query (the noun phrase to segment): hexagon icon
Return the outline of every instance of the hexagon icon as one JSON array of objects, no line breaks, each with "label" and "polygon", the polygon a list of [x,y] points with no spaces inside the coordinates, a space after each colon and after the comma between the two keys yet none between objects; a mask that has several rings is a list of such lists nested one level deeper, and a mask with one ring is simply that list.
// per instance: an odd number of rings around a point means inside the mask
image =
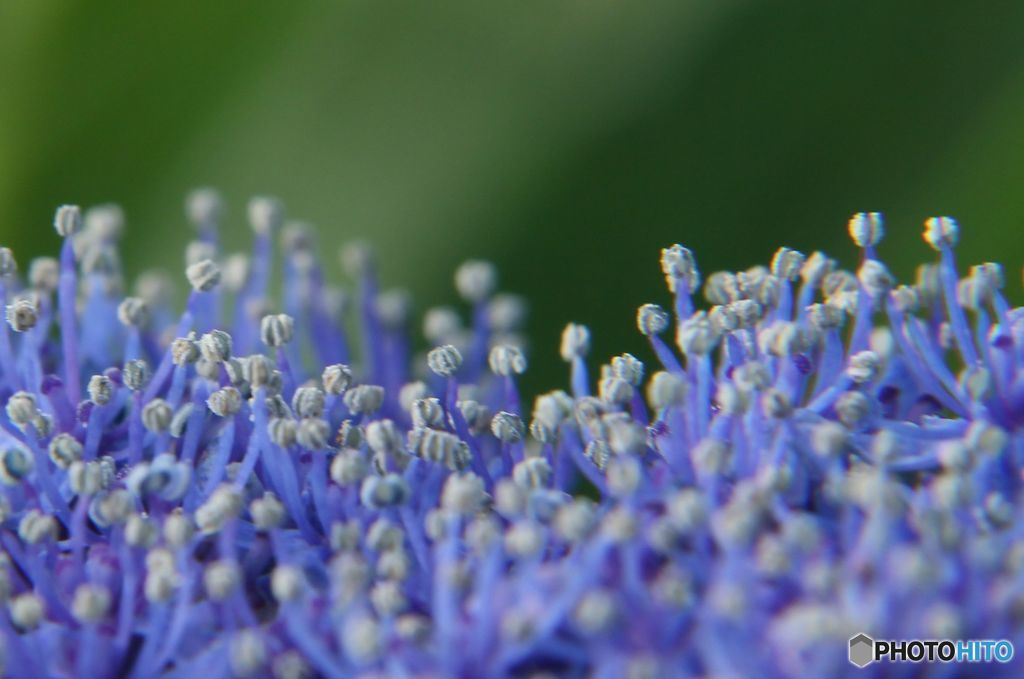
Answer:
[{"label": "hexagon icon", "polygon": [[873,647],[874,643],[873,639],[862,633],[852,637],[849,641],[849,653],[848,657],[850,662],[859,668],[863,668],[872,662],[874,658]]}]

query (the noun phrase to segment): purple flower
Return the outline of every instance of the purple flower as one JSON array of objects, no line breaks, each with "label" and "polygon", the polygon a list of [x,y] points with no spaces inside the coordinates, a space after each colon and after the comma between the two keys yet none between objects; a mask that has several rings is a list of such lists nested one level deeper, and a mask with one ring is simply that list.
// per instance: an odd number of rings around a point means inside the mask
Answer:
[{"label": "purple flower", "polygon": [[[10,676],[529,676],[816,676],[846,672],[846,640],[859,632],[882,638],[1022,638],[1024,538],[1019,524],[1024,446],[1024,309],[1009,308],[998,264],[977,265],[961,280],[953,257],[958,225],[947,216],[927,220],[924,239],[940,254],[911,285],[898,285],[875,253],[885,231],[879,213],[855,214],[848,229],[863,253],[857,272],[840,271],[828,257],[781,248],[768,267],[711,274],[703,284],[710,309],[694,307],[701,278],[693,253],[675,244],[660,256],[674,312],[646,303],[635,320],[661,365],[648,367],[628,353],[590,371],[590,329],[569,323],[560,341],[571,388],[539,395],[528,413],[516,382],[528,365],[521,339],[522,302],[497,291],[497,272],[486,262],[468,261],[455,274],[456,291],[470,306],[467,325],[456,308],[428,310],[423,330],[435,347],[422,356],[412,353],[407,296],[378,290],[373,256],[364,245],[349,246],[341,257],[357,288],[352,298],[328,286],[309,227],[287,223],[276,199],[256,198],[248,208],[255,237],[251,256],[219,252],[220,198],[205,188],[189,197],[187,213],[197,229],[184,276],[192,289],[183,313],[171,310],[165,278],[147,273],[127,298],[115,248],[124,220],[119,209],[60,207],[54,223],[64,242],[60,260],[38,259],[23,282],[9,250],[0,250],[0,295],[8,309],[0,333],[0,544],[0,658]],[[350,306],[356,317],[358,361],[346,333]]]}]

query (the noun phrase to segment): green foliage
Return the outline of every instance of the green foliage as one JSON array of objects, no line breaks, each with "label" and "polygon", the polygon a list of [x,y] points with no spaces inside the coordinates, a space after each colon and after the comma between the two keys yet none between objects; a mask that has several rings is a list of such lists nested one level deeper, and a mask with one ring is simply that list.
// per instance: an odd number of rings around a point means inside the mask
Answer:
[{"label": "green foliage", "polygon": [[595,357],[642,344],[631,323],[637,297],[666,301],[654,265],[659,247],[680,240],[701,254],[703,271],[762,262],[779,243],[805,249],[835,243],[831,254],[853,259],[842,226],[854,210],[884,210],[890,227],[883,255],[903,277],[924,252],[918,233],[926,210],[955,214],[965,226],[964,262],[998,258],[1014,273],[1023,255],[1020,126],[1024,105],[1021,3],[742,1],[657,1],[637,3],[586,2],[314,3],[6,3],[0,14],[0,240],[15,248],[24,267],[30,256],[53,249],[49,218],[58,203],[122,200],[130,219],[126,250],[135,253],[131,267],[177,264],[179,198],[193,184],[212,183],[226,191],[234,219],[228,243],[242,243],[244,199],[255,192],[277,192],[295,215],[317,223],[325,249],[360,235],[387,249],[385,280],[417,288],[417,300],[428,303],[450,297],[450,270],[468,256],[496,260],[508,287],[526,293],[534,304],[531,385],[552,384],[558,331],[570,319],[602,328],[594,339]]}]

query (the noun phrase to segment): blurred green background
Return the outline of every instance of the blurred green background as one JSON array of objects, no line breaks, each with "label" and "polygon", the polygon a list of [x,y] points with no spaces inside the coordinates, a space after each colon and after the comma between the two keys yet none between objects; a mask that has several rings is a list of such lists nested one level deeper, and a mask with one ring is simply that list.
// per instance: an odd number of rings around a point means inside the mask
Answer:
[{"label": "blurred green background", "polygon": [[1024,2],[683,0],[631,2],[248,2],[231,3],[15,2],[0,4],[0,241],[14,248],[24,267],[31,256],[56,251],[51,214],[57,204],[119,201],[130,219],[125,244],[130,272],[157,265],[180,268],[187,235],[182,214],[183,194],[194,185],[215,184],[230,201],[229,246],[245,244],[244,203],[255,192],[281,196],[292,215],[316,223],[330,264],[340,243],[362,236],[379,245],[385,283],[409,286],[421,307],[454,300],[450,272],[465,257],[486,257],[499,263],[505,288],[525,294],[533,303],[531,388],[550,387],[562,381],[556,340],[569,319],[592,326],[597,360],[626,349],[646,356],[632,320],[640,302],[668,302],[657,264],[658,248],[677,240],[695,249],[704,272],[765,262],[777,246],[827,250],[849,264],[854,254],[844,232],[847,216],[858,209],[886,211],[890,230],[881,252],[902,277],[929,254],[919,236],[922,218],[942,212],[961,219],[963,263],[996,258],[1007,265],[1010,293],[1019,299],[1024,179]]}]

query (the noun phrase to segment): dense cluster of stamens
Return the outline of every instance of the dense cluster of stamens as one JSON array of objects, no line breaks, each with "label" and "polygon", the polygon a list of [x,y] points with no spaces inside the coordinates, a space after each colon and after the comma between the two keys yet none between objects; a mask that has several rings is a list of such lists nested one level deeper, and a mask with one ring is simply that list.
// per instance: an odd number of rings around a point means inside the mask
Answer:
[{"label": "dense cluster of stamens", "polygon": [[[518,297],[496,293],[496,272],[487,262],[469,261],[456,272],[455,287],[472,310],[468,326],[452,307],[427,310],[422,332],[434,348],[420,356],[411,348],[409,296],[377,289],[372,253],[359,244],[344,249],[341,262],[357,287],[351,299],[326,284],[309,226],[285,222],[277,201],[255,198],[248,209],[255,237],[252,255],[223,255],[217,245],[222,203],[214,192],[201,189],[186,201],[198,237],[186,249],[187,306],[178,316],[165,275],[145,273],[126,297],[116,247],[124,218],[115,206],[59,208],[54,224],[64,243],[60,259],[36,259],[22,280],[10,250],[0,249],[0,292],[8,320],[0,329],[0,603],[0,656],[9,676],[158,677],[535,676],[826,676],[846,669],[846,638],[859,632],[888,637],[1020,639],[1024,614],[1024,548],[1019,527],[1024,437],[1024,312],[1005,303],[1001,267],[984,263],[960,279],[953,259],[958,224],[946,216],[927,220],[925,235],[940,261],[920,267],[916,284],[899,286],[875,254],[884,226],[876,212],[854,215],[848,230],[863,254],[857,272],[842,271],[824,255],[780,249],[768,267],[712,274],[703,284],[709,310],[694,309],[701,278],[691,252],[677,244],[662,251],[661,263],[673,300],[672,312],[645,303],[635,319],[661,365],[650,371],[630,353],[613,357],[591,382],[588,328],[570,323],[562,336],[561,355],[570,365],[570,389],[542,394],[525,410],[516,383],[528,366],[520,336],[525,307]],[[347,326],[358,327],[359,361],[351,355]],[[283,269],[277,303],[270,282]]]}]

